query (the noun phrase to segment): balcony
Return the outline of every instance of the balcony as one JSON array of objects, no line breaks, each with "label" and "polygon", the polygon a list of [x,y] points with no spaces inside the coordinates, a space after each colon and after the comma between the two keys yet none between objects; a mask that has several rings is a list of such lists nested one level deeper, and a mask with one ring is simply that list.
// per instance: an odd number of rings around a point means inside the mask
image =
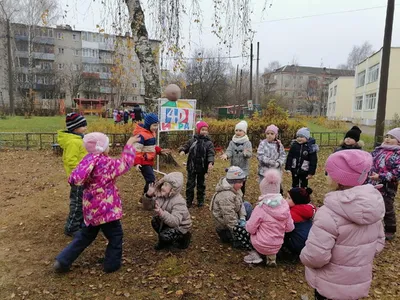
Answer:
[{"label": "balcony", "polygon": [[101,72],[100,75],[100,79],[111,79],[112,75],[111,73],[107,73]]},{"label": "balcony", "polygon": [[82,63],[100,64],[98,63],[100,63],[100,59],[96,57],[82,57]]},{"label": "balcony", "polygon": [[34,85],[34,89],[37,90],[52,90],[56,87],[55,86],[54,84],[43,84],[37,83]]},{"label": "balcony", "polygon": [[112,43],[107,42],[109,43],[99,43],[98,46],[99,50],[110,51],[114,51],[114,44]]},{"label": "balcony", "polygon": [[[35,52],[31,52],[32,56],[32,58],[36,59],[45,60],[50,60],[54,61],[55,59],[55,54],[53,53]],[[17,50],[16,52],[16,56],[22,58],[29,58],[29,52],[27,51],[19,51]]]},{"label": "balcony", "polygon": [[99,63],[102,64],[108,64],[113,65],[113,60],[111,58],[105,59],[104,60],[103,58],[99,60]]},{"label": "balcony", "polygon": [[[32,42],[39,44],[54,45],[55,45],[55,39],[52,37],[46,37],[36,36],[32,38]],[[16,33],[14,37],[16,41],[28,41],[28,36],[17,34]]]},{"label": "balcony", "polygon": [[82,75],[85,78],[94,78],[99,79],[100,77],[100,73],[96,72],[83,72]]},{"label": "balcony", "polygon": [[106,87],[100,86],[100,93],[109,94],[111,94],[111,87]]}]

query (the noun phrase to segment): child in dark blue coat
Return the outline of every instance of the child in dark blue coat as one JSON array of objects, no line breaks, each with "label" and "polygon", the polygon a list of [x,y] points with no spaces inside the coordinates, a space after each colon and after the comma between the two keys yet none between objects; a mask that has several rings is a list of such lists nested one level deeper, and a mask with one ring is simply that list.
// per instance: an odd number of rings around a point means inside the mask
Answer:
[{"label": "child in dark blue coat", "polygon": [[297,187],[291,189],[288,193],[287,203],[289,204],[291,216],[294,222],[295,229],[291,232],[285,234],[284,246],[294,255],[299,256],[301,251],[304,247],[310,230],[312,225],[312,220],[316,212],[316,208],[311,202],[310,196],[312,193],[312,188],[301,188]]}]

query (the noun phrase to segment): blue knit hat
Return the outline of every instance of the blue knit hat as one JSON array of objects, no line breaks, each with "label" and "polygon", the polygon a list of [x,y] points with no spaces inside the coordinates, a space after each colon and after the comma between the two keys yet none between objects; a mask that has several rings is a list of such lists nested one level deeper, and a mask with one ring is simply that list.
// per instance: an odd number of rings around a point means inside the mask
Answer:
[{"label": "blue knit hat", "polygon": [[297,131],[296,136],[296,137],[300,136],[304,136],[307,140],[309,139],[311,135],[310,134],[310,130],[308,128],[304,127],[302,128],[301,128]]},{"label": "blue knit hat", "polygon": [[157,115],[153,113],[150,113],[145,116],[144,124],[144,128],[148,130],[150,130],[150,127],[152,124],[159,123],[159,120]]}]

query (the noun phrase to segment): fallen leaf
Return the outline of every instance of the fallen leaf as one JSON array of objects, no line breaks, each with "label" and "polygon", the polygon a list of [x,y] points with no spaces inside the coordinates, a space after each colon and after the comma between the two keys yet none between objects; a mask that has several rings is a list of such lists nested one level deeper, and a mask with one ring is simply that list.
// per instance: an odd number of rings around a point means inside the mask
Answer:
[{"label": "fallen leaf", "polygon": [[178,296],[182,296],[184,293],[182,290],[178,290],[174,293]]}]

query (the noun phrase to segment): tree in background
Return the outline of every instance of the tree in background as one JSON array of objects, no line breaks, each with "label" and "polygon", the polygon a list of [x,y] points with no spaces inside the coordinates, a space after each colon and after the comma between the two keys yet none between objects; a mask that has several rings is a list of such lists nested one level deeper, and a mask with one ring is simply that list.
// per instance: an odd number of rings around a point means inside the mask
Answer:
[{"label": "tree in background", "polygon": [[351,51],[348,56],[347,63],[348,64],[342,64],[338,65],[337,69],[343,69],[354,70],[359,63],[373,54],[374,50],[373,52],[372,45],[367,41],[365,41],[361,46],[354,45]]},{"label": "tree in background", "polygon": [[227,73],[229,64],[225,60],[221,58],[215,53],[211,51],[206,51],[203,49],[196,49],[194,55],[198,57],[190,61],[187,66],[184,72],[185,76],[185,80],[187,85],[184,94],[187,98],[192,98],[197,99],[198,108],[204,111],[208,111],[212,108],[222,104],[226,104],[226,95],[229,88],[228,76]]}]

